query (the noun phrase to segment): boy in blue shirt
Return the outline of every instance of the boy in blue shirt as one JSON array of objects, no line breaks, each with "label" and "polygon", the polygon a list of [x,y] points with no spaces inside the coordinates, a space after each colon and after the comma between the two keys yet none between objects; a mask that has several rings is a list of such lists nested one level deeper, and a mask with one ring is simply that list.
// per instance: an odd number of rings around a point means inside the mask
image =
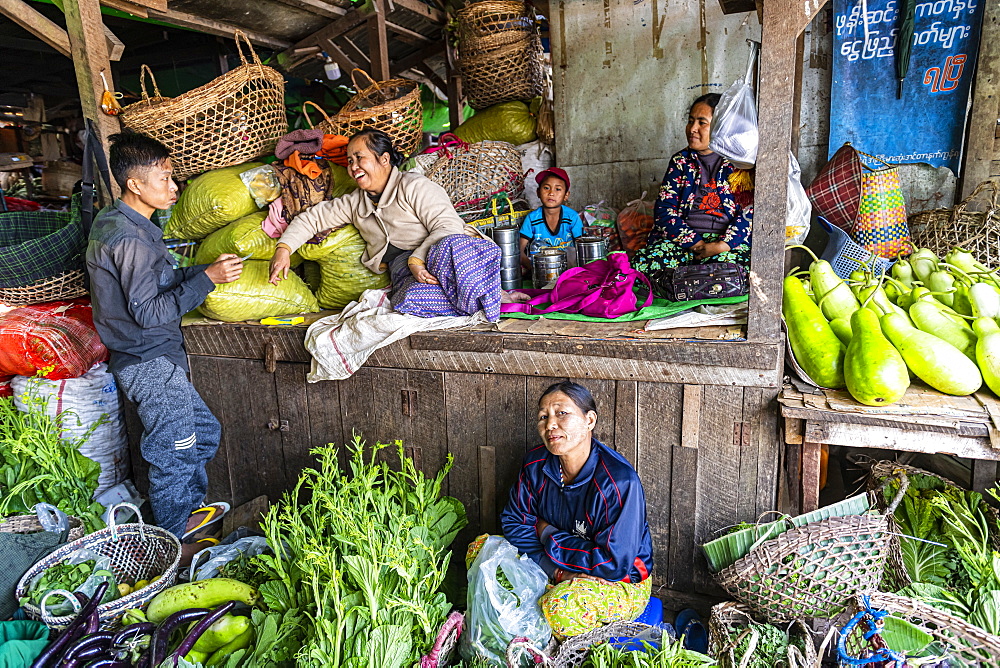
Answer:
[{"label": "boy in blue shirt", "polygon": [[544,170],[536,176],[537,192],[543,206],[526,215],[520,229],[520,245],[522,264],[526,271],[531,268],[531,254],[536,251],[538,246],[563,248],[574,244],[574,239],[583,235],[583,222],[577,213],[563,204],[569,199],[570,181],[566,171],[557,167]]}]

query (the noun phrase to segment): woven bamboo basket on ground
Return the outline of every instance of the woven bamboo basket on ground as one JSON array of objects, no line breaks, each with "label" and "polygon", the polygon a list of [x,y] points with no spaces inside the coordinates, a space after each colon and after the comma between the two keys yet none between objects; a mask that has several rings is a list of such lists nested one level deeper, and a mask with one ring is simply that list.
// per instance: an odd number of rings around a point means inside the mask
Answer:
[{"label": "woven bamboo basket on ground", "polygon": [[[870,595],[869,602],[872,609],[886,611],[892,616],[909,622],[931,636],[950,660],[959,659],[960,663],[952,663],[953,666],[977,666],[981,668],[1000,668],[1000,636],[994,636],[945,611],[909,598],[887,593],[877,592]],[[859,623],[847,638],[846,648],[853,657],[869,646],[863,635],[865,628]],[[856,613],[865,609],[863,600],[857,598],[853,603],[851,612]]]},{"label": "woven bamboo basket on ground", "polygon": [[908,223],[910,230],[912,244],[917,247],[927,247],[940,257],[956,246],[972,252],[980,262],[990,267],[1000,266],[1000,187],[995,181],[985,181],[979,185],[971,195],[951,209],[941,208],[917,213],[909,217]]},{"label": "woven bamboo basket on ground", "polygon": [[[181,551],[180,541],[174,535],[164,529],[143,523],[137,507],[126,503],[114,507],[111,512],[109,526],[63,546],[32,566],[22,577],[16,587],[16,598],[24,597],[32,580],[46,569],[65,560],[80,548],[88,548],[101,555],[110,557],[110,569],[118,582],[134,583],[140,580],[160,579],[135,592],[100,605],[97,609],[103,631],[119,627],[122,614],[129,609],[144,607],[152,598],[176,582]],[[30,618],[43,621],[51,629],[62,630],[73,620],[74,615],[54,617],[45,613],[30,602],[23,607]],[[115,511],[123,507],[130,508],[139,519],[138,523],[116,525],[114,521]]]},{"label": "woven bamboo basket on ground", "polygon": [[652,642],[659,642],[662,638],[662,629],[641,623],[619,621],[601,627],[581,635],[569,638],[560,644],[553,638],[545,649],[540,649],[524,638],[515,638],[507,647],[505,658],[507,668],[519,668],[524,665],[523,659],[527,659],[533,665],[541,665],[547,668],[578,668],[583,665],[590,650],[593,646],[605,643],[617,638],[649,637]]},{"label": "woven bamboo basket on ground", "polygon": [[832,517],[790,530],[762,544],[734,563],[713,576],[719,585],[772,624],[814,617],[829,618],[843,610],[853,596],[876,591],[883,580],[887,565],[898,559],[899,541],[892,530],[891,515],[905,493],[907,482],[903,479],[898,493],[885,514],[874,512],[843,517]]},{"label": "woven bamboo basket on ground", "polygon": [[[750,622],[763,623],[754,617],[750,608],[742,604],[730,601],[713,606],[709,620],[709,646],[710,654],[718,659],[720,668],[740,668],[740,664],[734,654],[735,647],[742,641],[742,636],[732,637],[734,631],[749,630]],[[812,668],[817,662],[817,653],[812,634],[807,626],[799,619],[789,625],[788,632],[790,637],[798,639],[805,650],[792,651],[786,663],[775,664],[787,668]]]},{"label": "woven bamboo basket on ground", "polygon": [[426,170],[425,175],[445,189],[459,214],[484,208],[492,196],[505,192],[512,199],[519,197],[524,191],[524,176],[521,170],[521,156],[517,148],[507,142],[489,141],[467,144],[451,135],[441,137],[445,142],[437,160]]},{"label": "woven bamboo basket on ground", "polygon": [[543,51],[532,10],[523,2],[500,0],[488,0],[470,5],[456,13],[458,24],[458,67],[463,77],[463,92],[467,95],[470,106],[478,110],[507,101],[524,100],[541,95],[544,85]]},{"label": "woven bamboo basket on ground", "polygon": [[0,288],[0,302],[9,306],[24,306],[54,301],[73,299],[88,294],[84,282],[84,270],[75,269],[50,278],[40,280],[26,286],[6,288]]},{"label": "woven bamboo basket on ground", "polygon": [[[352,71],[352,79],[358,92],[331,120],[333,133],[349,137],[364,129],[379,129],[389,135],[398,150],[405,156],[411,155],[421,145],[423,122],[422,103],[420,99],[420,87],[417,82],[405,79],[393,79],[376,83],[364,70],[356,69]],[[370,82],[363,87],[356,77],[359,72]]]},{"label": "woven bamboo basket on ground", "polygon": [[[0,525],[0,532],[20,534],[36,533],[44,530],[36,515],[20,515],[6,518]],[[79,518],[71,516],[67,519],[69,519],[70,530],[67,538],[71,542],[82,538],[85,534],[82,522]]]},{"label": "woven bamboo basket on ground", "polygon": [[[263,64],[243,32],[236,30],[234,36],[242,64],[205,85],[173,98],[162,98],[150,69],[143,65],[143,75],[148,74],[154,86],[154,97],[148,96],[144,75],[141,79],[143,99],[122,109],[122,117],[125,127],[148,135],[164,143],[170,150],[175,179],[183,179],[210,170],[243,163],[273,151],[277,140],[287,132],[287,120],[284,104],[284,78],[281,73]],[[253,62],[248,61],[244,48],[248,49]]]}]

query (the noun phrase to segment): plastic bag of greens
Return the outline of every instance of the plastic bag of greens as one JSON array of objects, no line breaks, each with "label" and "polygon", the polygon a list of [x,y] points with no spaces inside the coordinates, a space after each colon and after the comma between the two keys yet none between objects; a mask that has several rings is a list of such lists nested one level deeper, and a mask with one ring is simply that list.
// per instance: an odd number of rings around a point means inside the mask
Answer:
[{"label": "plastic bag of greens", "polygon": [[243,270],[239,279],[230,283],[217,285],[200,307],[201,312],[209,318],[227,322],[237,322],[247,320],[258,320],[266,317],[315,312],[319,311],[318,301],[300,277],[290,272],[287,278],[278,282],[277,287],[269,282],[269,262],[262,260],[247,260],[243,265]]},{"label": "plastic bag of greens", "polygon": [[[538,600],[545,592],[548,580],[541,568],[526,556],[518,556],[518,550],[501,536],[489,536],[469,569],[466,632],[461,639],[461,653],[466,658],[483,657],[498,665],[506,665],[504,661],[505,649],[513,637],[526,637],[538,647],[546,647],[551,636],[551,630],[541,611]],[[501,583],[501,577],[505,577],[507,582]]]},{"label": "plastic bag of greens", "polygon": [[[21,601],[22,605],[29,601],[41,608],[42,601],[50,591],[59,590],[82,593],[89,598],[102,582],[108,582],[109,586],[101,602],[105,603],[118,597],[117,583],[114,574],[110,571],[111,559],[88,548],[81,548],[73,553],[65,560],[46,569],[33,578],[26,597]],[[61,616],[71,614],[75,609],[73,603],[64,597],[50,596],[45,603],[45,612],[50,615]]]},{"label": "plastic bag of greens", "polygon": [[282,189],[275,168],[270,165],[265,165],[253,168],[240,173],[240,178],[248,188],[257,206],[263,208],[282,195]]},{"label": "plastic bag of greens", "polygon": [[189,573],[189,582],[217,577],[221,568],[232,561],[242,556],[251,557],[259,555],[269,549],[265,538],[261,536],[249,536],[240,539],[230,544],[222,544],[207,548],[198,553],[191,562]]},{"label": "plastic bag of greens", "polygon": [[389,284],[389,273],[375,274],[363,265],[360,259],[365,250],[366,243],[353,225],[346,225],[330,233],[318,244],[308,243],[301,246],[297,251],[303,259],[317,261],[320,267],[320,287],[316,294],[320,306],[325,309],[341,309],[352,301],[356,301],[365,290],[383,288]]},{"label": "plastic bag of greens", "polygon": [[[270,237],[262,228],[262,222],[267,216],[267,212],[258,212],[243,217],[230,223],[211,234],[199,244],[195,259],[195,264],[211,264],[222,254],[231,253],[244,257],[248,255],[254,260],[269,260],[273,257],[277,244],[277,239]],[[292,268],[301,263],[301,259],[297,253],[293,253],[290,258]]]},{"label": "plastic bag of greens", "polygon": [[508,142],[516,146],[536,140],[536,120],[525,103],[520,101],[512,101],[494,105],[479,111],[451,132],[469,144],[487,140]]},{"label": "plastic bag of greens", "polygon": [[241,172],[261,166],[261,162],[239,165],[209,171],[193,179],[181,193],[164,226],[164,235],[172,238],[200,240],[226,224],[257,211],[259,208],[249,190],[240,177]]}]

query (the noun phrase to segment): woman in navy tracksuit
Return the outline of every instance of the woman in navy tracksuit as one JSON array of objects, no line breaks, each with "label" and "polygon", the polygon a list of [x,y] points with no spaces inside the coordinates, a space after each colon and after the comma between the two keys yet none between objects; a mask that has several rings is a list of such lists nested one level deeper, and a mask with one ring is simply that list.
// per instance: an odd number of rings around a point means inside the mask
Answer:
[{"label": "woman in navy tracksuit", "polygon": [[528,452],[501,519],[505,538],[538,564],[558,584],[541,597],[540,605],[555,634],[564,637],[578,635],[613,621],[634,619],[641,614],[650,597],[653,560],[651,538],[646,518],[645,495],[637,473],[624,457],[591,436],[597,420],[596,404],[588,389],[566,380],[548,387],[539,400],[538,431],[544,444]]}]

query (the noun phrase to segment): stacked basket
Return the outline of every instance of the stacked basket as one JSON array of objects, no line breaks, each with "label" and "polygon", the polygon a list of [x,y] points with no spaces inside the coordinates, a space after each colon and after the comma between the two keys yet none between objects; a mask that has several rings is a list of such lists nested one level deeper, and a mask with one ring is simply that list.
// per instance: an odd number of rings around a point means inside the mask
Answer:
[{"label": "stacked basket", "polygon": [[527,99],[541,95],[544,83],[542,58],[543,52],[533,13],[525,2],[506,0],[487,0],[471,4],[458,12],[458,65],[463,78],[463,90],[471,107],[478,110],[504,102]]}]

